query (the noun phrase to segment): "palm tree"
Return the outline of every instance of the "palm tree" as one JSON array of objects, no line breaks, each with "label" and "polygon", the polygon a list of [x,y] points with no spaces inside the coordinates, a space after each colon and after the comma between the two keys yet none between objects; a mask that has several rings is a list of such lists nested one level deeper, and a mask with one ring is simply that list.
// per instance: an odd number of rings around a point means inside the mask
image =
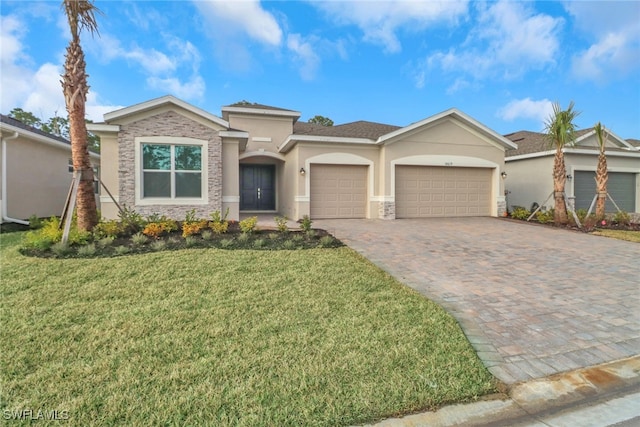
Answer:
[{"label": "palm tree", "polygon": [[69,128],[74,174],[80,174],[81,177],[77,194],[77,225],[80,230],[91,231],[98,221],[94,190],[94,177],[88,149],[86,124],[85,119],[85,103],[89,87],[87,81],[86,67],[83,50],[80,44],[80,32],[85,28],[92,34],[97,33],[97,23],[95,19],[95,13],[99,11],[90,0],[64,0],[62,6],[67,16],[71,37],[65,56],[64,73],[62,77],[62,86],[69,119]]},{"label": "palm tree", "polygon": [[608,138],[608,133],[599,121],[595,126],[594,129],[597,139],[599,147],[599,151],[598,164],[596,172],[596,188],[597,192],[596,213],[596,218],[601,221],[604,218],[605,214],[608,174],[607,169],[607,162],[605,152],[605,145]]},{"label": "palm tree", "polygon": [[554,212],[554,221],[555,225],[568,223],[568,218],[564,195],[566,179],[566,171],[563,151],[564,147],[574,145],[576,137],[576,131],[574,120],[580,113],[574,110],[574,104],[572,100],[567,109],[563,111],[558,103],[553,103],[553,112],[545,124],[545,129],[548,140],[556,149],[554,161],[553,175],[554,187],[554,199],[555,203]]}]

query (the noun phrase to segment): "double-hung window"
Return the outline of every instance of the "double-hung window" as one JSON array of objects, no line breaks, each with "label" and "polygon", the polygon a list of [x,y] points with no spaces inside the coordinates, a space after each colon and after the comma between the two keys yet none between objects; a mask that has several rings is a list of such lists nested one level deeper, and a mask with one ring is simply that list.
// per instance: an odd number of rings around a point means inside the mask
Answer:
[{"label": "double-hung window", "polygon": [[139,196],[141,200],[155,199],[173,200],[177,203],[184,200],[204,199],[203,188],[204,173],[203,169],[205,148],[202,144],[146,142],[142,140],[139,144],[141,183],[139,190]]}]

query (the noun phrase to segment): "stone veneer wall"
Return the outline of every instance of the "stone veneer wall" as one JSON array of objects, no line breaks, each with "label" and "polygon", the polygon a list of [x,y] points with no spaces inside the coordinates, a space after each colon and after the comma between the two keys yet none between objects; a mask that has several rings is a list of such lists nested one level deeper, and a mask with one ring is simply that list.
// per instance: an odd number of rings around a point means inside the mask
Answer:
[{"label": "stone veneer wall", "polygon": [[[145,119],[122,126],[118,136],[119,154],[119,202],[145,216],[155,213],[179,220],[184,218],[188,210],[195,209],[198,217],[207,217],[211,212],[222,209],[222,143],[217,131],[187,118],[173,111],[169,111]],[[135,187],[136,175],[140,171],[135,171],[135,137],[147,137],[150,136],[189,137],[208,141],[207,165],[208,169],[208,205],[149,205],[143,206],[135,205]]]},{"label": "stone veneer wall", "polygon": [[379,218],[382,219],[386,219],[391,220],[395,219],[395,202],[379,202]]}]

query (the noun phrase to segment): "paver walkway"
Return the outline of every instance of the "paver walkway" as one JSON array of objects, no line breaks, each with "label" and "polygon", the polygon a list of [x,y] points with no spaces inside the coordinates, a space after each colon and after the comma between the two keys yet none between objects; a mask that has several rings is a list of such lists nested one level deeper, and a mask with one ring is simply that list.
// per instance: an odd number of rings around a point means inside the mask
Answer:
[{"label": "paver walkway", "polygon": [[402,282],[440,304],[455,316],[483,362],[496,377],[507,384],[546,376],[640,354],[640,244],[627,242],[531,224],[524,224],[496,218],[445,218],[414,220],[316,220],[313,227],[325,229]]}]

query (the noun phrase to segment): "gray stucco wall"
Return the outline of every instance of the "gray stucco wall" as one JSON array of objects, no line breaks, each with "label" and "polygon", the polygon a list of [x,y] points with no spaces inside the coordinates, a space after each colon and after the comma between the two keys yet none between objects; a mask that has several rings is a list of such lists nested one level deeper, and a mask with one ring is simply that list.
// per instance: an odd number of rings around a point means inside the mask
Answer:
[{"label": "gray stucco wall", "polygon": [[[133,208],[139,213],[146,216],[154,213],[167,216],[178,220],[184,218],[188,210],[195,209],[198,217],[207,217],[211,212],[222,209],[222,143],[218,132],[173,111],[168,111],[122,126],[118,136],[119,154],[119,197],[120,203]],[[208,169],[208,203],[204,205],[182,205],[178,204],[162,205],[135,205],[135,191],[136,175],[141,171],[135,171],[135,137],[151,137],[149,136],[189,137],[208,141],[207,165]]]}]

